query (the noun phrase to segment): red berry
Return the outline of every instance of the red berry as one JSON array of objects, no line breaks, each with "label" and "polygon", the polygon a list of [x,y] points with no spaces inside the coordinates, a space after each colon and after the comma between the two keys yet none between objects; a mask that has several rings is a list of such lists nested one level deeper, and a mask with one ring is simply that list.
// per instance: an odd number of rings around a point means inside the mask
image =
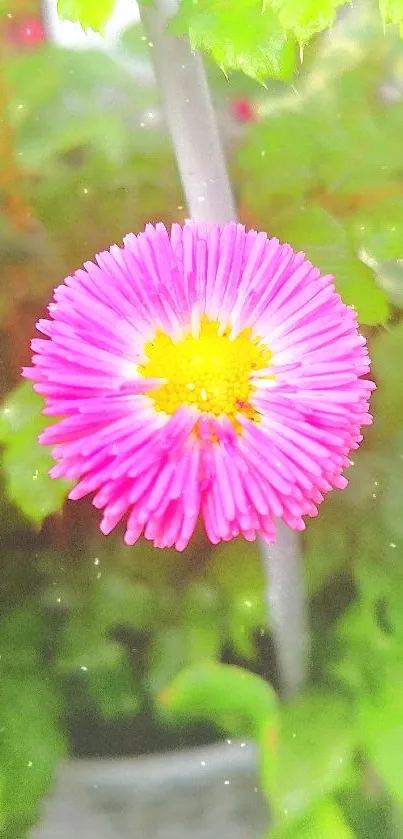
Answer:
[{"label": "red berry", "polygon": [[4,30],[4,36],[6,41],[11,45],[18,47],[33,47],[45,40],[45,34],[43,24],[41,19],[33,15],[25,15],[17,17],[12,17],[8,20]]},{"label": "red berry", "polygon": [[232,116],[236,121],[244,123],[255,121],[257,118],[257,112],[255,106],[245,97],[243,98],[239,98],[233,99],[230,103],[230,111]]}]

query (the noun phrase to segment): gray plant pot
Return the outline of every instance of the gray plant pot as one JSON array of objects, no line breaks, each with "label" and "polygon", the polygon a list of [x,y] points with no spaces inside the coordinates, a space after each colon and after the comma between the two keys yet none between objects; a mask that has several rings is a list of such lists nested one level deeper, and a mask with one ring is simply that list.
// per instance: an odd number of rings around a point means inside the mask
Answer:
[{"label": "gray plant pot", "polygon": [[213,839],[262,839],[268,824],[267,810],[258,785],[256,753],[252,745],[231,741],[222,744],[169,754],[128,759],[114,759],[73,761],[62,766],[54,792],[45,804],[43,822],[32,831],[30,839],[133,839]]}]

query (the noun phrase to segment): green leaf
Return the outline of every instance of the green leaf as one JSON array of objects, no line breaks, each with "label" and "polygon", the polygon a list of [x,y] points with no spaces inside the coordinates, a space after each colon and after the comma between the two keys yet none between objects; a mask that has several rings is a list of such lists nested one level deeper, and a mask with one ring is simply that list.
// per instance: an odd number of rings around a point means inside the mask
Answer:
[{"label": "green leaf", "polygon": [[152,695],[155,696],[166,687],[167,683],[185,666],[186,662],[187,649],[186,636],[182,627],[170,626],[161,629],[155,636],[149,652],[149,656],[146,679]]},{"label": "green leaf", "polygon": [[242,585],[242,592],[236,594],[229,607],[229,640],[237,654],[248,660],[255,660],[257,653],[255,638],[255,633],[259,632],[263,634],[268,628],[268,624],[269,618],[267,606],[261,593],[247,592]]},{"label": "green leaf", "polygon": [[[302,103],[309,117],[317,158],[317,187],[320,192],[324,184],[330,195],[351,197],[353,208],[358,197],[368,192],[370,202],[372,191],[376,196],[389,188],[388,179],[394,174],[400,177],[401,161],[398,136],[401,123],[396,116],[396,111],[401,111],[400,106],[390,109],[380,104],[374,109],[373,102],[379,82],[380,68],[376,74],[368,56],[367,61],[334,79],[330,78],[312,95],[307,97]],[[314,75],[311,82],[314,89],[318,83]],[[365,157],[361,154],[365,147]]]},{"label": "green leaf", "polygon": [[160,695],[160,700],[165,710],[187,720],[204,720],[212,723],[233,735],[259,737],[262,727],[275,720],[277,713],[277,698],[271,686],[259,677],[240,668],[211,662],[191,666],[182,671]]},{"label": "green leaf", "polygon": [[190,664],[210,659],[214,660],[219,658],[223,636],[223,604],[218,592],[214,587],[201,582],[194,582],[189,585],[185,592],[182,605],[182,624],[185,632],[186,642],[186,662]]},{"label": "green leaf", "polygon": [[37,610],[31,606],[27,606],[12,611],[5,615],[2,615],[0,627],[0,639],[1,663],[8,674],[21,670],[35,673],[40,666],[41,658],[41,647],[43,643],[45,632],[44,624]]},{"label": "green leaf", "polygon": [[[148,40],[143,26],[141,22],[137,22],[124,29],[120,37],[119,44],[124,51],[129,53],[137,59],[146,62],[150,62],[150,51],[148,45]],[[152,5],[152,0],[150,0],[150,3],[145,4],[143,0],[143,5]]]},{"label": "green leaf", "polygon": [[384,290],[392,304],[398,308],[403,309],[403,260],[395,261],[388,260],[384,261],[377,261],[371,260],[371,267],[377,279],[379,286]]},{"label": "green leaf", "polygon": [[228,604],[228,642],[240,656],[253,660],[256,656],[256,650],[254,637],[255,632],[268,627],[268,617],[264,597],[264,583],[262,566],[256,543],[247,543],[241,539],[236,539],[229,543],[223,543],[216,548],[208,564],[206,571],[207,580],[212,582],[213,586],[222,591]]},{"label": "green leaf", "polygon": [[358,314],[359,320],[364,324],[378,324],[386,322],[389,312],[387,299],[384,291],[378,287],[370,269],[359,260],[351,246],[346,231],[336,219],[319,206],[309,204],[294,207],[273,221],[272,232],[283,241],[287,241],[297,250],[303,250],[308,258],[324,273],[330,273],[334,276],[336,288],[346,304],[354,307]]},{"label": "green leaf", "polygon": [[44,672],[40,648],[46,643],[46,628],[35,608],[25,607],[10,611],[2,616],[0,627],[1,672],[0,677],[0,773],[1,803],[0,832],[11,839],[24,836],[38,816],[39,799],[48,789],[53,778],[55,769],[64,752],[64,743],[59,724],[61,701],[48,672]]},{"label": "green leaf", "polygon": [[159,615],[159,605],[157,591],[141,581],[132,581],[125,576],[114,573],[108,569],[103,572],[94,589],[93,596],[93,601],[96,618],[100,631],[106,632],[117,627],[126,627],[140,631],[148,631],[158,623]]},{"label": "green leaf", "polygon": [[58,0],[57,4],[57,8],[59,16],[62,20],[66,19],[75,22],[79,22],[83,28],[90,28],[96,31],[102,31],[111,14],[115,5],[115,0]]},{"label": "green leaf", "polygon": [[349,769],[355,744],[355,738],[351,710],[342,699],[333,693],[328,693],[310,690],[280,709],[280,733],[276,754],[275,771],[270,760],[268,771],[264,766],[263,779],[267,795],[272,803],[274,812],[285,824],[304,815],[320,798],[337,789],[343,782]]},{"label": "green leaf", "polygon": [[364,249],[369,257],[378,261],[387,260],[403,260],[403,208],[401,199],[392,198],[379,201],[355,214],[351,219],[352,229],[357,246]]},{"label": "green leaf", "polygon": [[91,656],[90,650],[85,657],[87,670],[82,675],[82,680],[85,684],[86,690],[93,700],[99,712],[105,719],[110,720],[126,716],[134,716],[140,710],[141,704],[137,685],[134,680],[126,653],[121,645],[110,642],[106,642],[96,647]]},{"label": "green leaf", "polygon": [[280,22],[285,29],[291,31],[298,41],[302,44],[306,42],[314,35],[332,26],[335,20],[336,12],[338,7],[344,4],[348,0],[266,0],[266,5],[271,5],[278,15]]},{"label": "green leaf", "polygon": [[295,61],[295,52],[292,38],[287,37],[277,17],[270,8],[263,7],[260,0],[187,0],[182,0],[178,13],[171,25],[171,29],[178,34],[188,34],[192,49],[202,49],[209,53],[223,70],[240,70],[251,77],[261,81],[268,77],[289,79],[293,73]]},{"label": "green leaf", "polygon": [[[256,125],[239,154],[238,158],[244,183],[243,190],[244,197],[249,201],[253,210],[260,209],[265,215],[261,220],[263,224],[267,223],[267,218],[270,214],[267,208],[268,200],[273,196],[291,196],[293,201],[303,196],[304,192],[315,184],[317,159],[316,134],[312,132],[310,115],[299,109],[295,111],[280,110]],[[273,224],[271,220],[270,228],[273,233]],[[294,141],[298,135],[298,144]]]},{"label": "green leaf", "polygon": [[399,28],[401,36],[403,33],[403,0],[379,0],[379,5],[380,11],[384,24],[391,23],[397,25]]},{"label": "green leaf", "polygon": [[377,419],[374,425],[373,434],[383,439],[388,435],[401,428],[403,424],[403,379],[401,371],[401,360],[403,356],[403,323],[395,325],[386,331],[382,331],[372,343],[371,353],[372,361],[372,371],[378,386],[371,399],[372,411]]},{"label": "green leaf", "polygon": [[333,799],[328,798],[319,804],[305,817],[300,821],[290,826],[280,827],[270,832],[268,839],[353,839],[356,835],[350,828],[345,819],[342,809],[337,805]]},{"label": "green leaf", "polygon": [[75,677],[81,690],[92,698],[99,713],[106,719],[114,719],[120,716],[134,716],[138,711],[141,704],[138,692],[138,688],[133,677],[127,655],[122,645],[100,637],[93,641],[86,631],[85,625],[79,632],[79,625],[75,626],[72,618],[70,629],[66,635],[64,648],[61,652],[58,662],[58,668],[61,674]]},{"label": "green leaf", "polygon": [[243,591],[256,595],[263,593],[265,582],[257,544],[248,542],[239,538],[227,543],[222,543],[216,547],[209,561],[206,571],[207,581],[212,583],[213,587],[219,587],[230,600]]},{"label": "green leaf", "polygon": [[39,798],[47,792],[52,781],[57,764],[64,754],[64,744],[58,723],[59,706],[57,697],[50,682],[43,674],[22,671],[14,675],[4,672],[1,677],[0,698],[0,723],[1,727],[0,750],[0,779],[2,787],[2,802],[5,818],[4,835],[10,837],[26,831],[28,826],[34,822],[38,815]]},{"label": "green leaf", "polygon": [[51,421],[42,415],[43,399],[34,392],[30,383],[24,382],[12,391],[0,410],[0,441],[4,446],[2,458],[7,495],[34,524],[40,524],[47,516],[60,510],[71,484],[64,480],[52,480],[48,473],[53,464],[49,450],[37,442],[38,435]]},{"label": "green leaf", "polygon": [[[330,508],[331,500],[324,509],[319,520],[308,524],[304,537],[304,564],[307,588],[310,595],[314,595],[327,582],[328,578],[342,570],[348,562],[348,550],[347,535],[345,529],[345,521],[339,520],[333,515],[332,517]],[[332,543],[331,550],[329,550],[329,529],[332,533]]]},{"label": "green leaf", "polygon": [[379,511],[385,530],[388,535],[390,541],[395,542],[403,539],[403,518],[402,514],[403,506],[403,435],[399,434],[398,439],[399,443],[394,447],[395,457],[389,465],[389,469],[386,479],[383,483],[382,490],[379,501]]},{"label": "green leaf", "polygon": [[394,669],[390,670],[389,677],[383,684],[376,697],[363,693],[360,697],[360,706],[359,723],[361,736],[368,756],[389,792],[399,803],[403,805],[403,790],[402,786],[403,768],[403,708],[401,698],[401,687],[403,676],[403,665],[396,662]]},{"label": "green leaf", "polygon": [[33,391],[32,385],[28,382],[22,382],[10,393],[0,409],[0,443],[5,444],[9,444],[15,436],[25,431],[27,426],[35,425],[35,430],[38,425],[46,424],[44,419],[41,414],[43,406],[43,399]]},{"label": "green leaf", "polygon": [[394,639],[385,633],[378,623],[372,603],[364,603],[357,601],[350,606],[337,624],[336,636],[341,652],[339,661],[330,664],[331,672],[346,686],[355,694],[376,690],[383,679],[389,663],[394,654],[395,646]]}]

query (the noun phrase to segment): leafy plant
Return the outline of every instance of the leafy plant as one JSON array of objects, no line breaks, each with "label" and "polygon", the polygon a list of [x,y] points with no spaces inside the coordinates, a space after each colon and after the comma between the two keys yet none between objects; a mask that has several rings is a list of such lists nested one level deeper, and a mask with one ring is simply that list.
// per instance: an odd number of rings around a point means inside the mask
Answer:
[{"label": "leafy plant", "polygon": [[[303,537],[312,640],[310,683],[302,694],[287,705],[278,702],[262,573],[255,547],[237,541],[210,551],[201,534],[182,558],[141,544],[130,550],[117,539],[97,536],[93,514],[85,505],[63,505],[68,485],[48,478],[50,455],[35,442],[44,422],[40,400],[28,384],[18,385],[20,364],[27,362],[29,337],[54,285],[88,256],[150,220],[183,219],[185,208],[140,24],[127,32],[112,57],[93,50],[77,52],[44,45],[33,52],[9,54],[0,79],[0,116],[10,138],[13,167],[2,181],[0,230],[2,390],[4,399],[0,414],[2,457],[1,524],[1,601],[0,772],[2,832],[7,839],[22,839],[39,815],[39,803],[63,754],[92,754],[108,739],[110,751],[129,754],[228,735],[257,738],[260,753],[261,783],[273,813],[272,839],[398,839],[402,834],[402,730],[403,464],[402,193],[401,139],[403,123],[402,46],[398,33],[403,17],[401,2],[381,2],[385,33],[378,10],[370,4],[286,0],[183,3],[171,27],[180,37],[187,33],[230,77],[206,60],[243,220],[291,242],[335,279],[339,292],[355,307],[369,341],[377,390],[371,399],[375,421],[349,471],[350,487],[329,498]],[[61,14],[101,30],[114,4],[59,0]],[[227,100],[242,95],[253,105],[254,120],[241,128],[232,122]],[[34,224],[28,230],[14,212],[22,194]],[[304,46],[302,66],[298,59],[298,46]]]}]

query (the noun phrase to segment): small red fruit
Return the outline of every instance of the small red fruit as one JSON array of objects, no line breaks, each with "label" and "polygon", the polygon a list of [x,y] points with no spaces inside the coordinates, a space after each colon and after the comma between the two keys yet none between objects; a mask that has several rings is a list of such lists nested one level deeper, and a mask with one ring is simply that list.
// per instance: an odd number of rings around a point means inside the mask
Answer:
[{"label": "small red fruit", "polygon": [[24,15],[22,16],[9,18],[3,30],[5,40],[9,44],[15,47],[23,47],[27,48],[34,47],[45,40],[45,32],[41,18],[33,15]]},{"label": "small red fruit", "polygon": [[242,98],[235,98],[230,103],[230,113],[235,120],[242,123],[252,122],[257,120],[257,111],[255,105],[249,101],[246,97]]}]

